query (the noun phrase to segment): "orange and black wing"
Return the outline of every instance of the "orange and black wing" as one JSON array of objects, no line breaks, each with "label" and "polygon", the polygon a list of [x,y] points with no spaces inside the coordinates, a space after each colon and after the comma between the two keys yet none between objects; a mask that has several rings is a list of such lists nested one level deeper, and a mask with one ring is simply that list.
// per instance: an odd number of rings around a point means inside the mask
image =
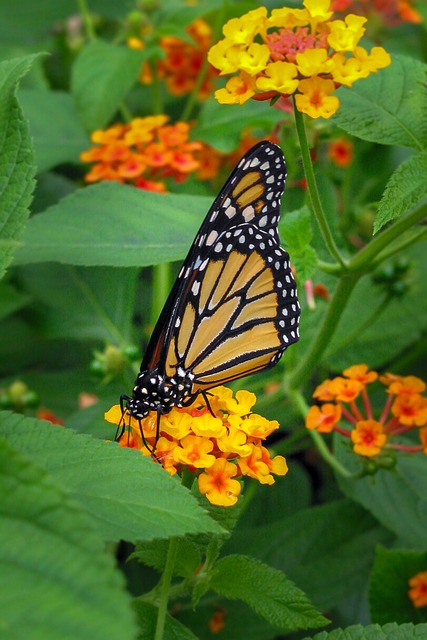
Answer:
[{"label": "orange and black wing", "polygon": [[280,148],[269,142],[261,142],[250,150],[237,165],[210,209],[194,241],[154,330],[141,366],[141,371],[157,370],[170,377],[179,369],[194,378],[193,392],[211,387],[271,366],[278,360],[287,346],[298,339],[299,308],[294,280],[289,265],[289,256],[280,246],[277,228],[280,212],[280,203],[286,179],[286,165]]}]

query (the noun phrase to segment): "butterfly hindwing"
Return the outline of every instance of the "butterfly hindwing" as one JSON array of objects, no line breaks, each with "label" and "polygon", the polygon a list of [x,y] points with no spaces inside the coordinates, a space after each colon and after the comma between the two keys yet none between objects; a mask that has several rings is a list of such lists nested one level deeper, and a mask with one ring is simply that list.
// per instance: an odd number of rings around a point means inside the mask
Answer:
[{"label": "butterfly hindwing", "polygon": [[244,223],[220,234],[201,265],[187,280],[184,294],[177,309],[177,316],[166,355],[166,376],[173,377],[179,367],[192,375],[193,385],[191,393],[206,389],[272,366],[280,357],[287,346],[298,339],[298,323],[299,309],[294,281],[290,269],[288,254],[280,247],[269,233],[262,231],[252,224]]}]

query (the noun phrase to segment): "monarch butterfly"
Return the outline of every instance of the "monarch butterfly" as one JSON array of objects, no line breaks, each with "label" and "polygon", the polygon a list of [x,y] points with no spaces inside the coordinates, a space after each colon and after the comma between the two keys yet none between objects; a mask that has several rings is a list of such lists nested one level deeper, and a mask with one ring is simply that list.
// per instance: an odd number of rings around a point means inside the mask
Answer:
[{"label": "monarch butterfly", "polygon": [[141,421],[151,411],[157,411],[157,443],[161,415],[169,412],[173,406],[182,407],[191,404],[199,393],[203,395],[209,408],[206,393],[209,389],[275,365],[289,345],[299,339],[298,327],[300,312],[295,282],[291,272],[288,253],[281,247],[277,229],[280,212],[280,203],[286,179],[286,165],[281,148],[264,140],[246,153],[232,172],[208,213],[197,234],[154,329],[133,388],[132,396],[121,396],[122,417],[127,414]]}]

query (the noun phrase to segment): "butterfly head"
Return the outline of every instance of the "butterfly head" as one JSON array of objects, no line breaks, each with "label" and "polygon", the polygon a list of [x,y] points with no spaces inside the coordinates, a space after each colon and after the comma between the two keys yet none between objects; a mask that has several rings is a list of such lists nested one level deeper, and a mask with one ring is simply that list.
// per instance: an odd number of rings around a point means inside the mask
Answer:
[{"label": "butterfly head", "polygon": [[155,369],[149,370],[141,371],[136,380],[133,390],[132,397],[128,399],[126,407],[127,413],[132,416],[141,419],[147,416],[150,411],[155,411],[160,414],[165,414],[169,412],[173,406],[180,406],[182,402],[190,395],[192,386],[191,380],[183,371],[181,376],[179,370],[175,377],[171,378]]}]

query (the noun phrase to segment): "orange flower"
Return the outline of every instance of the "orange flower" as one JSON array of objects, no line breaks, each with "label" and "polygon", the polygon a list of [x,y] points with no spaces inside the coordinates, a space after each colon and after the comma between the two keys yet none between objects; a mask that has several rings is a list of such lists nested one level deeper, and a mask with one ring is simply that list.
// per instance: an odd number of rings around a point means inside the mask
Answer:
[{"label": "orange flower", "polygon": [[402,394],[410,395],[423,393],[425,391],[426,387],[425,383],[419,378],[415,376],[408,376],[404,377],[400,377],[398,380],[390,381],[387,392],[393,395],[404,395]]},{"label": "orange flower", "polygon": [[209,628],[212,634],[216,634],[220,632],[225,626],[225,622],[224,620],[226,613],[224,609],[219,609],[221,610],[216,611],[208,623]]},{"label": "orange flower", "polygon": [[319,408],[318,406],[311,406],[306,416],[306,427],[311,430],[316,430],[320,433],[330,433],[341,418],[342,411],[340,405],[336,405],[329,403],[323,405]]},{"label": "orange flower", "polygon": [[57,425],[64,425],[64,422],[51,411],[48,409],[43,408],[39,408],[37,411],[36,415],[38,419],[45,420]]},{"label": "orange flower", "polygon": [[212,504],[220,506],[233,506],[237,502],[241,489],[241,485],[237,480],[233,479],[237,474],[237,468],[235,464],[229,462],[224,458],[218,458],[212,466],[198,476],[198,485],[200,493],[206,496]]},{"label": "orange flower", "polygon": [[194,154],[201,147],[200,143],[188,140],[189,132],[189,124],[180,121],[174,125],[165,125],[169,117],[161,114],[144,118],[135,118],[127,125],[115,125],[103,131],[97,130],[91,135],[92,142],[101,146],[91,148],[81,154],[81,161],[96,163],[85,177],[85,182],[94,182],[102,180],[112,180],[130,183],[142,189],[160,192],[166,192],[166,187],[163,181],[152,180],[155,178],[164,179],[170,177],[179,182],[186,179],[190,173],[199,169],[199,163]]},{"label": "orange flower", "polygon": [[409,580],[409,584],[410,588],[408,593],[409,597],[412,601],[414,606],[418,608],[423,607],[427,605],[427,571],[418,573]]},{"label": "orange flower", "polygon": [[354,444],[353,448],[356,453],[363,456],[372,457],[380,453],[386,442],[387,438],[384,432],[384,428],[382,424],[374,420],[364,420],[356,423],[355,428],[351,433],[351,439]]},{"label": "orange flower", "polygon": [[350,379],[339,377],[335,377],[329,384],[328,389],[334,398],[335,400],[348,403],[356,399],[365,386],[357,380]]},{"label": "orange flower", "polygon": [[314,398],[321,401],[329,401],[334,400],[334,396],[329,390],[330,380],[325,380],[319,385],[318,385],[313,394]]},{"label": "orange flower", "polygon": [[329,143],[328,148],[328,156],[338,167],[343,168],[350,166],[353,160],[353,145],[350,141],[345,138],[340,138]]},{"label": "orange flower", "polygon": [[412,426],[424,426],[427,422],[427,399],[417,394],[405,395],[401,395],[396,398],[391,408],[393,415],[399,418],[399,422],[403,425]]},{"label": "orange flower", "polygon": [[364,364],[354,365],[348,368],[343,371],[343,375],[347,378],[358,381],[364,385],[365,385],[374,381],[378,378],[378,374],[373,371],[368,371],[368,366]]}]

